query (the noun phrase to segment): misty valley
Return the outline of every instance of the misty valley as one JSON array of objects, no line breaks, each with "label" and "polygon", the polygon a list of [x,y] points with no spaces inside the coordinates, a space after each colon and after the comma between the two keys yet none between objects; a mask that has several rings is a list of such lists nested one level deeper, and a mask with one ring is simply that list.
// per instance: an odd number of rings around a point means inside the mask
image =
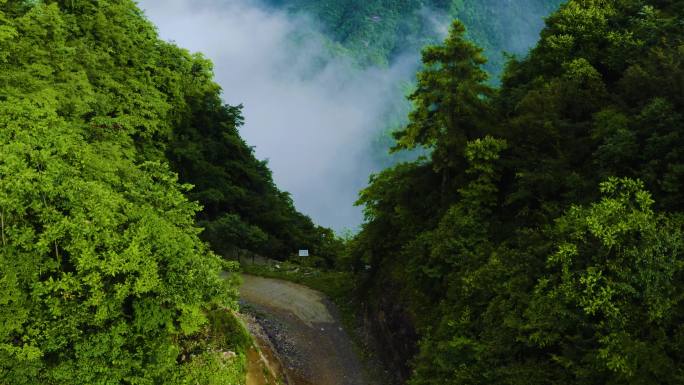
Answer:
[{"label": "misty valley", "polygon": [[0,385],[478,385],[684,384],[684,0],[0,0]]}]

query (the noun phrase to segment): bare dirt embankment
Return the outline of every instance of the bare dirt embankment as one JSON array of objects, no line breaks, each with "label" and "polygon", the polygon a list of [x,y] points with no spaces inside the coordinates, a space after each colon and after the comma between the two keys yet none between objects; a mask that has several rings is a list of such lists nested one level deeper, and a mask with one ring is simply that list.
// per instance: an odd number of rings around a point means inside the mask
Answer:
[{"label": "bare dirt embankment", "polygon": [[269,361],[276,361],[273,365],[282,367],[283,374],[289,385],[369,385],[362,369],[361,361],[354,349],[349,337],[340,325],[335,308],[322,294],[304,286],[284,281],[245,275],[240,295],[244,305],[244,309],[265,335],[256,336],[262,349],[267,351],[272,349],[275,354]]},{"label": "bare dirt embankment", "polygon": [[247,370],[246,385],[276,385],[291,384],[288,374],[284,369],[283,364],[266,332],[253,315],[244,313],[240,313],[240,317],[244,322],[255,341],[255,346],[248,351],[247,358],[248,365]]}]

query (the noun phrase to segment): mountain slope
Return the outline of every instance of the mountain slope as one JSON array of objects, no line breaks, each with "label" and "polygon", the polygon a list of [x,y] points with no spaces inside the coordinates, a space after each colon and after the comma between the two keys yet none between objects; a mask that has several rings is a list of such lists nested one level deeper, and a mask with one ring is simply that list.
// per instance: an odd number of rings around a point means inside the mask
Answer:
[{"label": "mountain slope", "polygon": [[190,199],[198,201],[204,207],[198,215],[198,224],[205,228],[202,238],[210,243],[214,251],[226,256],[233,257],[243,249],[276,259],[287,258],[301,248],[309,249],[316,256],[329,259],[334,255],[335,239],[331,230],[314,225],[310,218],[297,211],[288,193],[280,191],[275,184],[266,162],[257,160],[252,149],[241,138],[238,130],[243,120],[240,107],[226,106],[221,100],[219,87],[211,81],[211,63],[201,58],[195,58],[189,67],[181,69],[197,79],[202,79],[209,86],[185,89],[183,116],[175,123],[166,148],[166,154],[173,168],[179,175],[180,181],[195,186],[188,194]]},{"label": "mountain slope", "polygon": [[323,31],[333,40],[352,52],[362,64],[386,64],[393,61],[400,55],[419,51],[425,44],[437,42],[445,34],[451,19],[455,18],[461,20],[469,30],[468,36],[484,49],[491,62],[485,67],[494,75],[498,75],[503,68],[504,60],[503,52],[523,54],[533,45],[543,24],[543,19],[561,4],[562,0],[499,1],[495,0],[478,1],[468,0],[403,0],[399,1],[381,0],[360,1],[356,0],[266,0],[267,4],[296,13],[305,13],[321,24]]},{"label": "mountain slope", "polygon": [[[444,44],[425,48],[409,122],[396,136],[399,148],[427,148],[429,155],[417,161],[401,164],[375,175],[360,197],[368,219],[352,244],[357,267],[370,266],[362,275],[367,289],[365,300],[378,331],[386,331],[386,344],[413,365],[405,371],[412,384],[636,384],[649,383],[674,384],[681,383],[684,255],[683,193],[684,166],[684,54],[684,1],[614,1],[570,1],[548,19],[538,44],[526,58],[509,63],[500,90],[488,86],[481,50],[468,41],[462,25],[456,22]],[[409,344],[412,330],[419,332],[420,340]]]},{"label": "mountain slope", "polygon": [[[115,383],[140,384],[238,384],[244,381],[244,354],[249,339],[230,311],[237,308],[236,278],[222,279],[220,271],[234,271],[237,265],[224,262],[199,237],[205,236],[195,222],[199,216],[211,228],[212,214],[233,215],[224,230],[240,233],[245,228],[264,237],[246,245],[230,238],[232,247],[255,248],[283,242],[273,253],[294,249],[294,237],[317,237],[321,232],[293,208],[290,199],[273,185],[267,166],[257,160],[238,134],[239,109],[222,105],[209,63],[205,59],[158,39],[155,29],[131,0],[5,1],[0,1],[0,299],[0,384],[92,384]],[[210,194],[200,182],[195,190],[182,182],[201,180],[200,168],[228,173],[215,180],[224,198],[242,205],[246,195],[257,203],[241,208],[246,211],[262,205],[267,208],[250,214],[259,218],[274,209],[281,216],[252,224],[243,221],[257,220],[233,206],[202,209],[194,200]],[[173,171],[181,171],[181,181]]]}]

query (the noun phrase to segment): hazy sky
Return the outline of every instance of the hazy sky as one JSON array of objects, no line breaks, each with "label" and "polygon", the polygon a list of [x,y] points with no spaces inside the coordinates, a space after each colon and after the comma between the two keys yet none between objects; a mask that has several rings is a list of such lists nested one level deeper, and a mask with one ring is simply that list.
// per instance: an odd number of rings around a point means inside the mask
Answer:
[{"label": "hazy sky", "polygon": [[[298,209],[309,215],[319,224],[339,230],[356,227],[362,220],[361,210],[353,205],[359,190],[364,187],[373,168],[369,144],[382,124],[381,117],[399,96],[394,88],[400,81],[411,78],[417,67],[417,52],[389,68],[358,69],[343,58],[332,58],[323,47],[310,20],[275,11],[268,11],[249,0],[145,0],[139,2],[140,6],[157,26],[162,37],[194,52],[202,52],[214,62],[216,79],[223,89],[224,100],[231,105],[243,104],[246,123],[240,132],[246,141],[255,148],[257,158],[268,160],[279,188],[291,192]],[[294,44],[289,37],[295,31],[299,33],[311,31],[304,43]],[[321,70],[312,73],[311,69],[322,62],[327,63]]]}]

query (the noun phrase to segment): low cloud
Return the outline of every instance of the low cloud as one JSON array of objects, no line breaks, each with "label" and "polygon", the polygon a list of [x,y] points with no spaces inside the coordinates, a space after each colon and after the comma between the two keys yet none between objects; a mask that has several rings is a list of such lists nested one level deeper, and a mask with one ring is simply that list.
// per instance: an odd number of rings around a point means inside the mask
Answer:
[{"label": "low cloud", "polygon": [[[298,209],[309,215],[319,224],[339,230],[356,228],[362,221],[361,209],[353,206],[359,190],[366,186],[369,175],[392,162],[390,158],[381,154],[377,144],[382,131],[404,119],[408,108],[401,87],[413,78],[420,62],[418,46],[429,36],[415,36],[416,43],[405,53],[396,56],[389,67],[361,68],[338,50],[320,33],[316,21],[303,15],[295,15],[265,7],[257,0],[142,0],[139,5],[157,26],[162,37],[194,52],[201,52],[214,62],[216,79],[223,89],[223,100],[232,105],[243,104],[246,122],[240,133],[254,147],[258,158],[268,160],[276,182],[280,188],[291,193]],[[534,42],[543,23],[542,16],[551,11],[552,5],[541,6],[528,0],[523,3],[508,0],[489,10],[491,19],[507,20],[497,30],[507,51],[523,55]],[[451,21],[446,13],[424,8],[418,11],[432,40],[446,37]],[[489,52],[496,57],[501,53]]]},{"label": "low cloud", "polygon": [[417,52],[403,57],[388,68],[360,68],[343,55],[333,55],[322,35],[317,32],[316,23],[307,18],[267,9],[250,0],[201,1],[179,0],[144,0],[138,4],[158,27],[161,37],[195,52],[201,52],[214,62],[217,83],[222,86],[224,100],[231,105],[243,104],[246,123],[240,133],[255,149],[257,157],[268,160],[278,187],[291,193],[298,209],[309,215],[319,224],[339,230],[357,227],[362,221],[361,210],[353,205],[359,190],[366,185],[371,172],[377,171],[370,144],[384,126],[383,119],[403,98],[397,86],[414,74],[419,60]]}]

